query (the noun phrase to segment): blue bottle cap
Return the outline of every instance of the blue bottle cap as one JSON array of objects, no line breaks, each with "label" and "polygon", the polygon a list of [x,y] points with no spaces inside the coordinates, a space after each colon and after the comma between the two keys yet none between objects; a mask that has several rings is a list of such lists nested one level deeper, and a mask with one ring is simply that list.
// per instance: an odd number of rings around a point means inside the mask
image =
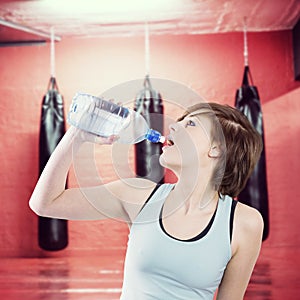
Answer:
[{"label": "blue bottle cap", "polygon": [[162,137],[161,133],[155,130],[151,129],[149,129],[145,136],[146,139],[153,143],[156,143],[161,142],[161,137]]}]

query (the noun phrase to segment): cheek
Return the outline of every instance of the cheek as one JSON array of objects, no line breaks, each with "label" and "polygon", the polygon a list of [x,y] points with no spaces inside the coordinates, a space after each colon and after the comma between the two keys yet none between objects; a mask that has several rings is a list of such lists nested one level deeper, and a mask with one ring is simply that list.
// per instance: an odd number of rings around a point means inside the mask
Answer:
[{"label": "cheek", "polygon": [[163,153],[160,157],[160,164],[164,166],[178,166],[182,165],[189,166],[193,166],[197,167],[203,163],[208,157],[210,147],[210,143],[206,134],[201,130],[195,130],[192,132],[184,131],[178,132],[176,138],[176,142],[174,146],[166,148]]},{"label": "cheek", "polygon": [[210,142],[206,139],[203,139],[197,142],[197,147],[199,155],[202,157],[208,156],[211,146]]},{"label": "cheek", "polygon": [[208,139],[207,135],[201,130],[195,130],[191,133],[187,133],[183,134],[180,138],[180,146],[178,143],[180,150],[180,151],[184,156],[188,155],[190,159],[197,160],[202,159],[202,157],[207,156],[208,153],[210,148],[210,142]]},{"label": "cheek", "polygon": [[211,147],[211,141],[209,133],[203,128],[200,131],[199,129],[195,135],[194,141],[195,147],[197,147],[199,154],[203,156],[204,155],[208,155],[209,152]]}]

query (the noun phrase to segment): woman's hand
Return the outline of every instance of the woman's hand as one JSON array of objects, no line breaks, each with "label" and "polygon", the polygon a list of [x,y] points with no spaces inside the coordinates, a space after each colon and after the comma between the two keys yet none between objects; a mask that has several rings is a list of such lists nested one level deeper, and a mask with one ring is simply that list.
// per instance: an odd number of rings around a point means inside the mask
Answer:
[{"label": "woman's hand", "polygon": [[112,144],[118,140],[119,138],[118,136],[114,135],[112,135],[108,137],[104,137],[93,134],[74,127],[75,126],[71,126],[69,130],[72,131],[73,131],[74,137],[80,145],[81,144],[85,142],[95,143],[101,145],[108,145]]}]

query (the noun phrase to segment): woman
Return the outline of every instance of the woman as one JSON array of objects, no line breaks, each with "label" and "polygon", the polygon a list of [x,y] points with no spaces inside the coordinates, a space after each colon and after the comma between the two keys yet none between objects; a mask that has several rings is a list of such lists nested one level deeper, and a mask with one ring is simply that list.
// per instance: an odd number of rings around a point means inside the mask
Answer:
[{"label": "woman", "polygon": [[160,186],[146,179],[138,178],[120,180],[96,187],[77,189],[65,189],[67,174],[72,162],[72,157],[84,142],[91,141],[101,144],[112,144],[116,137],[100,138],[71,127],[55,150],[37,184],[30,201],[30,206],[38,215],[72,220],[85,219],[102,219],[112,216],[127,222],[131,226],[125,264],[122,300],[173,299],[212,299],[218,289],[217,300],[239,300],[243,297],[260,250],[262,238],[263,222],[258,211],[233,200],[243,188],[259,157],[262,147],[261,138],[241,112],[231,107],[214,103],[201,103],[191,107],[176,123],[171,125],[167,143],[160,158],[160,163],[174,172],[179,180],[174,184],[164,184]]}]

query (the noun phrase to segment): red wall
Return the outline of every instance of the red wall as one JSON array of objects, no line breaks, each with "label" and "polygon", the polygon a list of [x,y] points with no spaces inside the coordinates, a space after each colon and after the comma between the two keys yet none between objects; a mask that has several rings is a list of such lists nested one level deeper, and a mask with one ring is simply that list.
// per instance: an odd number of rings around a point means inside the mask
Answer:
[{"label": "red wall", "polygon": [[[0,244],[0,256],[27,256],[46,255],[37,247],[37,218],[28,207],[28,201],[38,177],[38,139],[41,101],[48,84],[50,69],[50,46],[39,46],[0,48],[0,107],[1,111],[0,126],[1,143],[0,148],[1,163],[0,184],[1,193]],[[292,40],[290,31],[262,33],[249,33],[249,63],[255,83],[259,89],[265,120],[268,179],[270,198],[270,235],[264,247],[277,247],[281,245],[300,246],[300,238],[289,230],[290,226],[300,226],[300,220],[296,214],[300,207],[299,200],[298,177],[300,144],[298,139],[300,132],[300,103],[300,83],[293,80]],[[160,36],[150,37],[150,74],[154,77],[177,81],[194,89],[205,99],[234,105],[235,90],[241,84],[243,68],[243,37],[241,33],[193,36]],[[56,77],[61,91],[64,96],[67,109],[74,94],[80,90],[94,94],[98,94],[122,82],[143,77],[145,73],[144,62],[144,42],[142,37],[129,37],[125,38],[63,40],[56,44]],[[112,251],[123,252],[126,246],[127,230],[125,225],[112,221],[84,222],[69,222],[70,243],[68,248],[60,253],[74,255],[81,250]],[[103,169],[109,174],[105,179],[109,180],[111,172],[104,163]],[[70,185],[76,185],[75,177],[71,174]]]}]

